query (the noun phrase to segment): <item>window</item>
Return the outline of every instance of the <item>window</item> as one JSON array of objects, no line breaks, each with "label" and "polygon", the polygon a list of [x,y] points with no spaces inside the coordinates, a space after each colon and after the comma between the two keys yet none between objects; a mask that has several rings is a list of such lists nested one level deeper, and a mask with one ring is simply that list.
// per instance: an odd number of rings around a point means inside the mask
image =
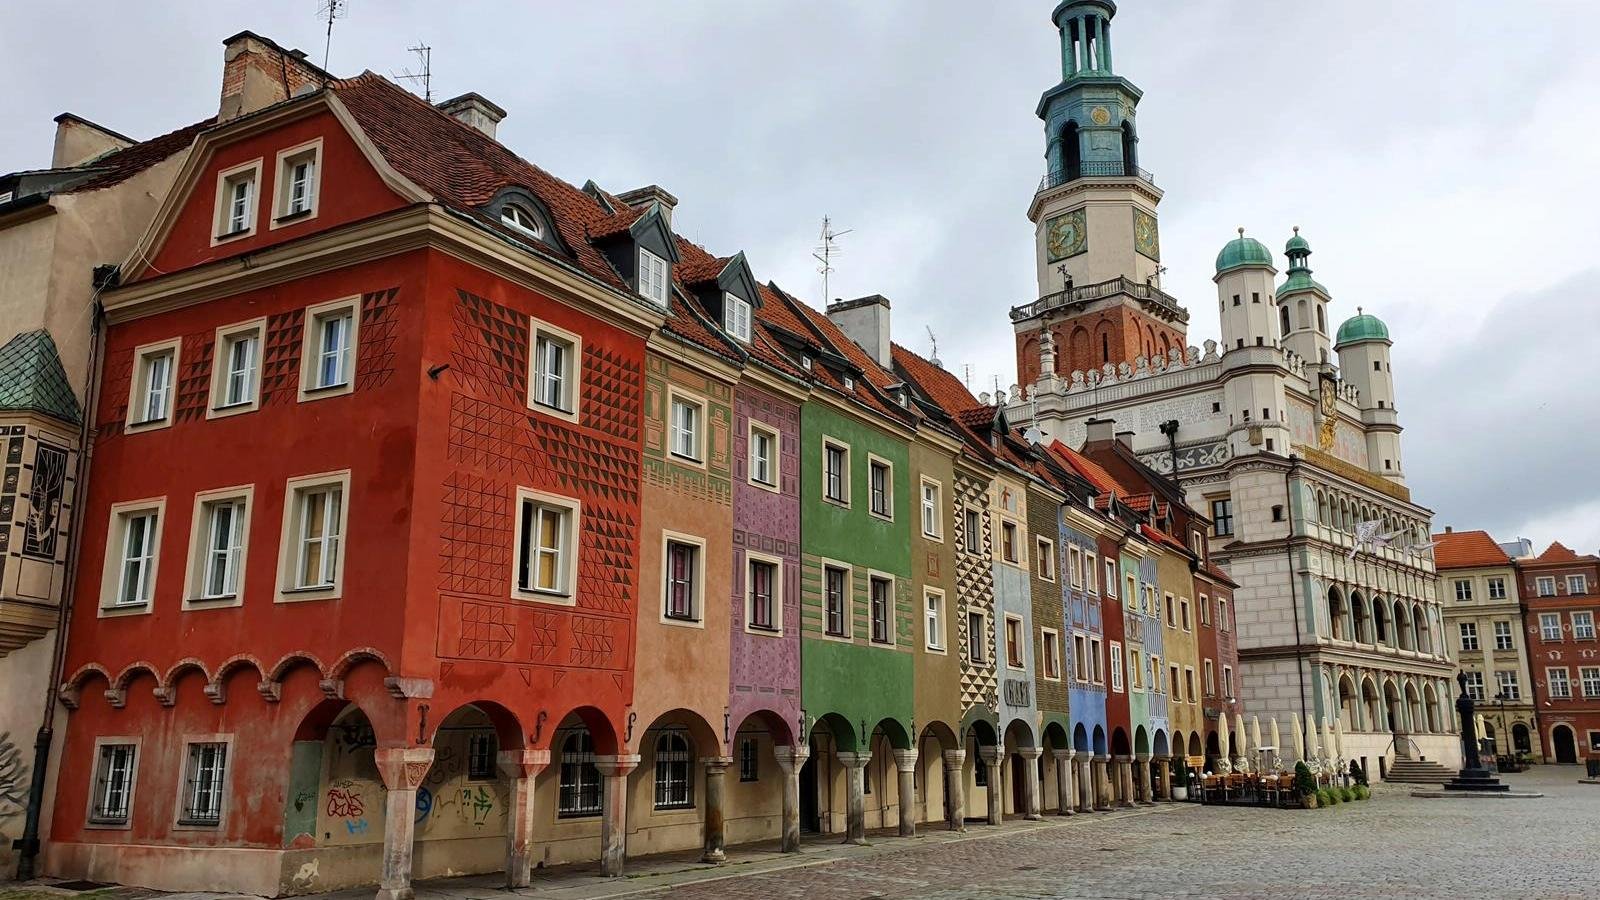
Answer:
[{"label": "window", "polygon": [[1167,627],[1172,628],[1177,628],[1176,608],[1175,599],[1171,593],[1164,594],[1165,606],[1165,618]]},{"label": "window", "polygon": [[94,825],[128,825],[135,776],[136,745],[131,743],[106,743],[100,745],[89,820]]},{"label": "window", "polygon": [[1477,627],[1475,622],[1459,622],[1461,651],[1476,651],[1480,649]]},{"label": "window", "polygon": [[190,574],[190,588],[185,595],[192,599],[211,600],[236,597],[240,593],[244,564],[251,488],[244,488],[198,495],[194,518],[194,533],[191,538],[192,568]]},{"label": "window", "polygon": [[751,557],[748,561],[747,592],[747,620],[751,628],[769,631],[780,631],[775,612],[779,606],[780,582],[780,564],[776,560]]},{"label": "window", "polygon": [[751,308],[749,303],[743,299],[730,293],[724,292],[724,326],[727,332],[736,338],[747,343],[751,340]]},{"label": "window", "polygon": [[941,537],[940,523],[941,487],[939,483],[925,479],[921,483],[921,504],[922,532],[924,536],[937,539]]},{"label": "window", "polygon": [[1048,680],[1060,681],[1061,676],[1060,670],[1061,640],[1059,632],[1048,628],[1041,629],[1043,660],[1043,677]]},{"label": "window", "polygon": [[1074,677],[1077,682],[1088,682],[1090,673],[1088,657],[1087,640],[1084,634],[1078,633],[1073,635],[1073,651]]},{"label": "window", "polygon": [[525,207],[514,203],[508,203],[501,209],[501,222],[514,229],[543,241],[543,228],[537,217]]},{"label": "window", "polygon": [[497,779],[497,736],[492,730],[469,733],[467,743],[467,779],[474,781],[492,781]]},{"label": "window", "polygon": [[1567,699],[1571,698],[1571,687],[1567,667],[1546,668],[1546,678],[1551,698]]},{"label": "window", "polygon": [[1116,692],[1122,692],[1124,688],[1124,661],[1120,642],[1112,641],[1109,648],[1110,658],[1111,689]]},{"label": "window", "polygon": [[667,731],[660,735],[655,744],[655,775],[654,808],[658,810],[691,808],[694,804],[692,790],[692,770],[693,760],[687,735],[676,731]]},{"label": "window", "polygon": [[825,440],[823,450],[824,499],[847,506],[849,502],[848,448],[844,445]]},{"label": "window", "polygon": [[1586,594],[1587,590],[1586,576],[1583,574],[1572,574],[1566,576],[1567,594],[1575,595]]},{"label": "window", "polygon": [[180,347],[179,339],[140,347],[134,350],[135,361],[130,393],[127,430],[131,432],[145,430],[170,424],[173,405],[173,388]]},{"label": "window", "polygon": [[1175,664],[1169,664],[1169,678],[1166,687],[1170,691],[1173,701],[1178,702],[1182,702],[1184,695],[1181,679],[1181,669],[1179,665]]},{"label": "window", "polygon": [[849,569],[827,566],[824,568],[825,630],[827,635],[839,637],[846,636],[846,606],[848,595]]},{"label": "window", "polygon": [[739,761],[739,781],[744,782],[755,782],[759,780],[758,754],[758,741],[754,738],[744,738],[740,740]]},{"label": "window", "polygon": [[981,516],[978,510],[967,507],[964,511],[964,539],[965,551],[969,554],[980,554],[982,550]]},{"label": "window", "polygon": [[885,518],[892,518],[892,471],[889,463],[873,457],[869,459],[870,510],[874,515]]},{"label": "window", "polygon": [[264,329],[264,319],[248,323],[218,329],[216,336],[216,356],[213,366],[210,416],[248,411],[258,407],[262,336]]},{"label": "window", "polygon": [[1513,649],[1513,635],[1511,622],[1497,621],[1493,623],[1495,650],[1500,651],[1508,651]]},{"label": "window", "polygon": [[1482,672],[1466,672],[1467,680],[1467,693],[1474,701],[1483,702],[1486,698],[1486,693],[1484,687],[1484,677]]},{"label": "window", "polygon": [[308,310],[303,351],[301,398],[306,399],[314,396],[332,396],[350,392],[352,386],[358,325],[357,313],[358,299],[348,299],[313,307]]},{"label": "window", "polygon": [[581,339],[578,335],[559,329],[537,320],[531,320],[532,348],[530,391],[530,404],[572,421],[576,420],[582,349]]},{"label": "window", "polygon": [[1179,619],[1182,630],[1187,632],[1192,630],[1191,625],[1190,601],[1187,597],[1179,599]]},{"label": "window", "polygon": [[1542,613],[1540,617],[1541,640],[1546,641],[1561,641],[1561,632],[1560,617],[1558,613]]},{"label": "window", "polygon": [[1191,703],[1196,702],[1197,698],[1195,687],[1195,673],[1192,667],[1184,667],[1183,690],[1183,695]]},{"label": "window", "polygon": [[222,742],[210,743],[192,743],[188,745],[188,757],[179,824],[189,826],[215,825],[220,823],[226,766],[227,744]]},{"label": "window", "polygon": [[273,228],[283,221],[314,217],[316,211],[320,180],[318,176],[321,147],[321,139],[282,151],[278,155],[278,175],[276,181],[277,195]]},{"label": "window", "polygon": [[1140,651],[1129,649],[1127,674],[1132,688],[1141,689],[1144,684],[1143,666],[1144,662],[1143,657]]},{"label": "window", "polygon": [[600,815],[602,807],[602,785],[600,773],[594,763],[595,754],[591,736],[586,729],[568,735],[561,743],[558,818],[574,818]]},{"label": "window", "polygon": [[521,489],[518,493],[519,512],[516,538],[517,546],[516,575],[513,596],[523,593],[547,595],[571,600],[575,598],[574,583],[577,544],[575,532],[580,508],[576,501]]},{"label": "window", "polygon": [[1460,579],[1453,582],[1454,589],[1456,600],[1464,602],[1472,600],[1472,584],[1470,580]]},{"label": "window", "polygon": [[1229,602],[1227,598],[1217,597],[1218,613],[1218,623],[1219,631],[1225,633],[1231,632],[1231,620],[1229,612]]},{"label": "window", "polygon": [[1216,685],[1214,661],[1208,657],[1204,662],[1205,696],[1212,697],[1216,696]]},{"label": "window", "polygon": [[749,480],[759,486],[776,489],[779,483],[779,436],[777,432],[751,421],[748,439],[749,463]]},{"label": "window", "polygon": [[1594,640],[1595,634],[1593,612],[1571,612],[1571,620],[1574,639],[1585,640]]},{"label": "window", "polygon": [[1023,635],[1023,623],[1020,618],[1007,615],[1004,624],[1005,645],[1007,665],[1012,668],[1023,668],[1024,664]]},{"label": "window", "polygon": [[1085,554],[1085,585],[1087,590],[1091,593],[1098,593],[1098,585],[1097,581],[1099,565],[1098,556],[1091,554]]},{"label": "window", "polygon": [[668,537],[665,541],[664,606],[663,616],[668,620],[699,621],[699,594],[701,579],[701,554],[702,546],[698,543]]},{"label": "window", "polygon": [[1068,572],[1067,577],[1072,587],[1082,587],[1082,572],[1083,554],[1076,546],[1068,546],[1067,551]]},{"label": "window", "polygon": [[1507,599],[1505,578],[1501,577],[1491,577],[1486,580],[1488,596],[1491,599]]},{"label": "window", "polygon": [[704,406],[701,402],[681,396],[673,395],[670,404],[670,452],[674,456],[697,463],[703,461],[703,430]]},{"label": "window", "polygon": [[1213,533],[1217,536],[1228,536],[1233,534],[1233,520],[1231,498],[1220,498],[1212,501],[1211,506],[1213,525]]},{"label": "window", "polygon": [[1222,666],[1224,698],[1231,701],[1235,697],[1234,688],[1233,671],[1232,666]]},{"label": "window", "polygon": [[1520,688],[1516,671],[1497,671],[1495,675],[1499,692],[1506,700],[1520,700]]},{"label": "window", "polygon": [[640,295],[662,307],[667,307],[669,286],[666,261],[645,248],[639,248],[638,287]]},{"label": "window", "polygon": [[1014,522],[1004,521],[1001,526],[1002,536],[1001,547],[1004,560],[1014,564],[1018,562],[1017,533],[1017,526]]},{"label": "window", "polygon": [[1200,595],[1198,599],[1198,605],[1199,621],[1202,626],[1211,625],[1211,619],[1210,598],[1204,595]]},{"label": "window", "polygon": [[925,594],[925,646],[929,651],[945,652],[944,594],[928,588]]},{"label": "window", "polygon": [[350,475],[346,473],[292,480],[288,485],[285,509],[286,518],[283,592],[315,592],[323,596],[337,595],[341,573],[342,539],[346,522],[345,495]]},{"label": "window", "polygon": [[893,643],[892,626],[893,582],[886,578],[871,576],[869,582],[870,615],[871,625],[871,640],[876,643]]},{"label": "window", "polygon": [[108,573],[113,580],[114,591],[109,605],[116,607],[145,607],[152,600],[160,537],[161,505],[157,504],[124,509],[113,513],[112,525],[114,538],[111,545],[115,554],[115,568]]},{"label": "window", "polygon": [[1537,595],[1542,597],[1556,596],[1556,579],[1552,576],[1541,576],[1536,579],[1537,591]]},{"label": "window", "polygon": [[257,159],[219,172],[218,177],[212,245],[253,234],[256,223],[257,188],[263,163],[261,159]]},{"label": "window", "polygon": [[1052,582],[1056,580],[1054,568],[1055,556],[1055,546],[1052,541],[1044,537],[1036,537],[1036,572],[1039,578]]},{"label": "window", "polygon": [[1096,637],[1090,639],[1092,680],[1096,684],[1103,684],[1105,680],[1104,664],[1102,650],[1102,642],[1100,638]]},{"label": "window", "polygon": [[1600,667],[1580,667],[1579,672],[1582,691],[1585,698],[1590,699],[1600,698]]},{"label": "window", "polygon": [[985,618],[983,614],[978,612],[969,612],[967,617],[968,625],[968,651],[969,661],[975,665],[983,665],[986,661],[986,655],[984,649],[987,639],[987,631]]}]

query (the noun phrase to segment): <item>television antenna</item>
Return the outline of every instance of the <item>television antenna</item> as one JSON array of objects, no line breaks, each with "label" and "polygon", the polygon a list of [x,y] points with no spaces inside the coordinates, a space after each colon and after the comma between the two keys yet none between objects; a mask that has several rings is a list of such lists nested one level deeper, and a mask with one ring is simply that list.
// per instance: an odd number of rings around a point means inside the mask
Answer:
[{"label": "television antenna", "polygon": [[327,24],[326,31],[324,60],[322,68],[327,72],[331,50],[331,36],[334,20],[347,17],[349,0],[321,0],[318,10],[318,18],[326,19]]},{"label": "television antenna", "polygon": [[830,302],[829,279],[835,269],[832,264],[832,258],[842,253],[842,249],[837,246],[836,239],[854,231],[851,229],[834,231],[830,217],[825,216],[823,220],[819,244],[813,254],[814,258],[821,263],[817,271],[822,275],[823,281],[822,291],[824,307]]},{"label": "television antenna", "polygon": [[936,366],[942,368],[942,364],[938,357],[937,338],[931,327],[925,326],[931,345],[931,353],[929,361]]},{"label": "television antenna", "polygon": [[396,80],[415,82],[420,81],[422,86],[422,94],[425,101],[432,105],[431,82],[431,47],[419,41],[417,46],[406,48],[418,57],[421,68],[420,72],[413,72],[408,69],[404,69],[394,75]]}]

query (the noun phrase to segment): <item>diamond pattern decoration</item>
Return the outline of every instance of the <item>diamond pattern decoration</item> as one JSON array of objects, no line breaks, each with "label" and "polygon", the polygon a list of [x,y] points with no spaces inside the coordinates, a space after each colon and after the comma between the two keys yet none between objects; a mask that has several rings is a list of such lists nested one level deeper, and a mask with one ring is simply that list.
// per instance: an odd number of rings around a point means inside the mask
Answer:
[{"label": "diamond pattern decoration", "polygon": [[265,327],[260,405],[265,406],[277,403],[292,402],[297,398],[300,369],[300,358],[303,339],[303,309],[295,309],[288,312],[269,316]]},{"label": "diamond pattern decoration", "polygon": [[382,387],[393,375],[399,305],[396,301],[398,287],[364,294],[360,306],[359,345],[356,369],[356,390]]},{"label": "diamond pattern decoration", "polygon": [[180,354],[180,374],[177,381],[177,393],[175,407],[175,423],[204,419],[209,396],[215,332],[206,331],[183,336]]},{"label": "diamond pattern decoration", "polygon": [[526,403],[529,336],[529,317],[511,309],[463,291],[458,291],[459,302],[454,309],[452,366],[458,377],[473,392],[507,405]]},{"label": "diamond pattern decoration", "polygon": [[458,652],[461,656],[480,659],[504,659],[516,644],[516,624],[508,620],[507,610],[504,606],[478,603],[465,603],[462,607],[461,625]]}]

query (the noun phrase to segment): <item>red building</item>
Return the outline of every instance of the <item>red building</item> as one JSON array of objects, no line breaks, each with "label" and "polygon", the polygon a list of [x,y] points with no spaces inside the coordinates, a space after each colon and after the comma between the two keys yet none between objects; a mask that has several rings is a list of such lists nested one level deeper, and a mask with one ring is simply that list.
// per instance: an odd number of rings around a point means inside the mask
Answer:
[{"label": "red building", "polygon": [[626,777],[638,613],[645,338],[662,326],[672,254],[645,249],[666,237],[658,209],[619,208],[598,191],[577,190],[521,160],[491,139],[499,108],[472,94],[437,109],[373,74],[338,81],[268,41],[246,32],[229,40],[219,121],[201,134],[147,238],[105,295],[104,379],[92,392],[93,458],[62,695],[69,717],[49,846],[49,872],[101,881],[276,895],[381,881],[380,896],[409,896],[410,876],[503,869],[525,884],[535,843],[546,856],[565,847],[618,866],[627,792],[600,783]]},{"label": "red building", "polygon": [[1600,617],[1600,558],[1592,554],[1578,555],[1557,541],[1537,557],[1515,561],[1519,577],[1531,673],[1535,689],[1536,715],[1549,762],[1575,764],[1585,757],[1600,758],[1600,642],[1597,638],[1596,622]]}]

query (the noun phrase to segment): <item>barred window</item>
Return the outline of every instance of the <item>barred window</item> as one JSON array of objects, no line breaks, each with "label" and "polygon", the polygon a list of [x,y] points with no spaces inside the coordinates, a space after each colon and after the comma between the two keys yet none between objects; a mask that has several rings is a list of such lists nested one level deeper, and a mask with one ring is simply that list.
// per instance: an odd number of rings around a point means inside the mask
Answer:
[{"label": "barred window", "polygon": [[558,808],[558,818],[574,818],[600,815],[602,806],[602,779],[594,763],[594,748],[591,736],[586,729],[570,734],[562,743]]},{"label": "barred window", "polygon": [[217,825],[221,819],[224,777],[226,768],[227,745],[223,743],[193,743],[189,748],[182,814],[179,824],[190,825]]},{"label": "barred window", "polygon": [[496,769],[497,741],[495,733],[491,731],[471,733],[468,738],[467,755],[467,776],[469,780],[480,781],[496,780],[497,774]]},{"label": "barred window", "polygon": [[131,744],[107,744],[100,748],[93,803],[90,819],[95,824],[126,824],[128,819],[136,754],[136,746]]},{"label": "barred window", "polygon": [[755,738],[743,738],[740,743],[739,765],[740,777],[740,782],[756,782],[759,778],[758,753],[758,744]]},{"label": "barred window", "polygon": [[676,731],[667,731],[657,738],[655,754],[655,784],[654,805],[657,810],[692,808],[694,804],[692,788],[692,754],[690,744],[686,735]]}]

